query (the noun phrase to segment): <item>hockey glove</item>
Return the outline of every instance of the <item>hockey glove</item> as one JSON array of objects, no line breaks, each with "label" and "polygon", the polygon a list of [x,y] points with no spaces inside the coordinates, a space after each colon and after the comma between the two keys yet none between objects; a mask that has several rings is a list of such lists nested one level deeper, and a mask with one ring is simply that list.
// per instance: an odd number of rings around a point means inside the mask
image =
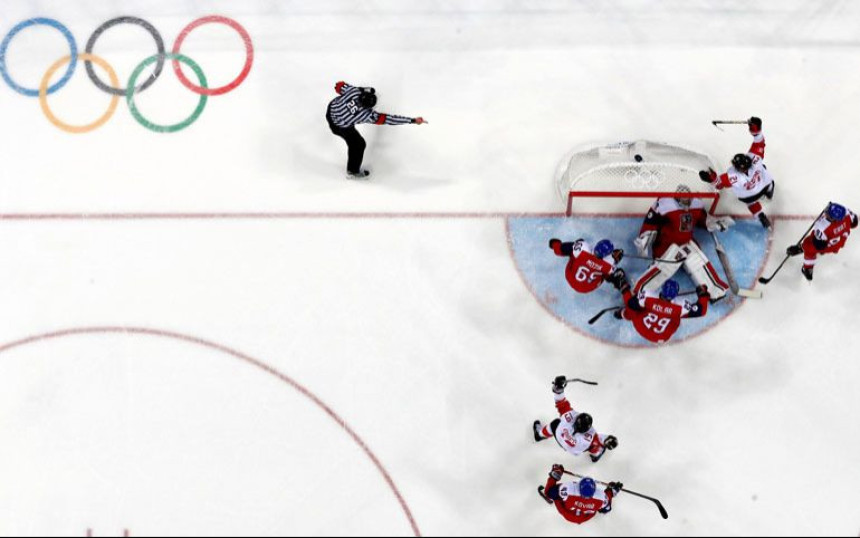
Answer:
[{"label": "hockey glove", "polygon": [[624,255],[624,251],[621,249],[617,249],[612,252],[612,256],[616,264],[621,262],[621,259],[622,261]]},{"label": "hockey glove", "polygon": [[538,488],[538,492],[542,499],[546,502],[551,505],[555,502],[547,496],[544,486],[539,486]]},{"label": "hockey glove", "polygon": [[612,491],[614,495],[617,495],[623,488],[623,484],[619,482],[610,482],[608,485],[607,483],[608,489]]},{"label": "hockey glove", "polygon": [[707,171],[699,171],[699,176],[700,180],[706,183],[714,183],[717,179],[717,174],[712,168]]},{"label": "hockey glove", "polygon": [[565,376],[559,376],[554,379],[552,389],[555,394],[562,394],[567,386],[567,380]]},{"label": "hockey glove", "polygon": [[616,449],[618,446],[618,440],[614,435],[610,435],[606,437],[603,443],[606,449],[611,451]]},{"label": "hockey glove", "polygon": [[701,298],[706,297],[710,298],[710,293],[709,295],[708,289],[706,285],[699,285],[696,289],[696,293],[697,297]]},{"label": "hockey glove", "polygon": [[549,474],[550,477],[557,481],[560,481],[565,470],[563,466],[559,464],[554,464],[550,473]]},{"label": "hockey glove", "polygon": [[762,122],[761,118],[753,116],[748,121],[749,130],[751,134],[755,135],[760,133],[762,128]]},{"label": "hockey glove", "polygon": [[609,275],[605,277],[605,280],[614,286],[617,290],[621,289],[623,284],[626,280],[626,273],[622,268],[618,268]]},{"label": "hockey glove", "polygon": [[799,245],[792,245],[786,249],[786,254],[791,257],[799,255],[803,253],[803,248]]},{"label": "hockey glove", "polygon": [[707,215],[706,220],[706,227],[709,232],[724,232],[730,227],[734,225],[735,223],[734,219],[728,216],[718,218]]},{"label": "hockey glove", "polygon": [[613,312],[613,317],[618,320],[622,320],[623,318],[623,309],[619,309]]},{"label": "hockey glove", "polygon": [[636,246],[638,254],[643,257],[650,257],[649,250],[654,241],[656,240],[657,232],[652,230],[642,232],[634,241],[634,245]]},{"label": "hockey glove", "polygon": [[562,243],[560,239],[554,238],[553,238],[549,240],[549,248],[555,251],[557,248],[556,246],[560,247]]}]

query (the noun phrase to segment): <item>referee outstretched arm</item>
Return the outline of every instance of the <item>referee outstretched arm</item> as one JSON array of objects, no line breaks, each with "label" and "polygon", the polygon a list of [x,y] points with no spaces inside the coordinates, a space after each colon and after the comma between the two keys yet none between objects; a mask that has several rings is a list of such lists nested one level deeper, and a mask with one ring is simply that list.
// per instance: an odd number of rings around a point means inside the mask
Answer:
[{"label": "referee outstretched arm", "polygon": [[348,177],[352,179],[360,179],[369,177],[369,171],[361,169],[366,143],[354,126],[361,124],[388,125],[423,124],[427,122],[421,117],[413,118],[377,112],[374,108],[377,102],[377,96],[374,88],[352,86],[342,81],[335,84],[335,90],[339,95],[329,103],[326,116],[332,132],[346,141],[349,153],[349,158],[347,167]]}]

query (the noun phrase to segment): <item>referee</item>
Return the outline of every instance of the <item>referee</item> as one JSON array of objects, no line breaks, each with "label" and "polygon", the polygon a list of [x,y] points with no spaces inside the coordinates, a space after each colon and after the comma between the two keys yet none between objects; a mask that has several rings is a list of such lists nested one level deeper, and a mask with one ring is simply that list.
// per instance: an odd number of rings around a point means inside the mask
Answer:
[{"label": "referee", "polygon": [[352,86],[340,80],[336,85],[334,90],[340,95],[330,102],[328,106],[326,116],[330,129],[335,135],[344,139],[348,146],[348,152],[347,179],[366,179],[370,174],[369,170],[361,169],[366,143],[355,127],[358,124],[393,125],[416,124],[420,125],[426,123],[422,117],[411,118],[380,113],[373,110],[377,103],[377,97],[374,88],[365,88]]}]

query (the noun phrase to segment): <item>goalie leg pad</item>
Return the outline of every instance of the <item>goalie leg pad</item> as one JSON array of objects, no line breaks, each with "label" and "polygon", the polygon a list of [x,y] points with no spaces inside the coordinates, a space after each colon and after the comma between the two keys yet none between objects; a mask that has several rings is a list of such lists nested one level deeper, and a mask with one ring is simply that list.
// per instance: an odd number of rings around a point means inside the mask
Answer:
[{"label": "goalie leg pad", "polygon": [[703,285],[707,286],[712,301],[718,300],[724,297],[729,289],[729,285],[721,279],[719,275],[704,253],[696,243],[690,242],[685,248],[689,249],[690,253],[687,257],[684,263],[684,267],[697,286]]},{"label": "goalie leg pad", "polygon": [[[675,275],[682,265],[682,263],[655,262],[646,271],[637,282],[633,290],[634,295],[638,295],[643,289],[647,291],[656,291],[662,288],[663,284]],[[679,245],[673,244],[662,254],[661,259],[669,260],[683,259],[684,255]]]}]

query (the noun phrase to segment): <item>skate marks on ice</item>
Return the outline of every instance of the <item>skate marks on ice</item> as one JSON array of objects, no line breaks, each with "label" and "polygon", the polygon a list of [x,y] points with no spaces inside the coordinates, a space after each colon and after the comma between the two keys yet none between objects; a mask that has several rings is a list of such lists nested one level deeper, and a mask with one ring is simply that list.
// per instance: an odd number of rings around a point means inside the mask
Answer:
[{"label": "skate marks on ice", "polygon": [[[309,389],[265,362],[220,344],[175,332],[133,327],[84,327],[33,336],[0,346],[0,397],[5,411],[1,416],[4,486],[0,488],[0,506],[16,519],[0,518],[0,534],[77,534],[88,528],[129,528],[135,535],[232,534],[320,534],[377,531],[387,534],[421,534],[409,506],[379,458],[345,420]],[[349,499],[335,514],[318,501],[334,488]]]},{"label": "skate marks on ice", "polygon": [[[586,322],[604,308],[622,305],[620,294],[607,283],[591,294],[577,294],[568,284],[565,277],[567,258],[558,257],[548,247],[549,238],[556,238],[570,242],[582,237],[594,244],[602,238],[612,239],[616,247],[631,255],[637,254],[633,242],[641,224],[641,218],[597,216],[593,217],[510,217],[507,221],[507,234],[512,257],[523,280],[533,295],[549,313],[578,332],[605,343],[625,347],[655,347],[637,334],[631,323],[617,320],[609,313],[591,326]],[[736,226],[719,237],[728,253],[739,285],[746,288],[754,288],[758,277],[767,260],[769,249],[768,235],[756,220],[739,220]],[[701,334],[719,324],[740,307],[745,300],[729,295],[726,299],[710,307],[706,318],[684,320],[670,343],[678,343]],[[703,231],[697,230],[696,239],[724,279],[725,278],[716,253],[713,240]],[[625,258],[621,263],[632,283],[646,270],[649,262]],[[696,286],[682,270],[674,277],[679,281],[682,291],[691,290]]]}]

